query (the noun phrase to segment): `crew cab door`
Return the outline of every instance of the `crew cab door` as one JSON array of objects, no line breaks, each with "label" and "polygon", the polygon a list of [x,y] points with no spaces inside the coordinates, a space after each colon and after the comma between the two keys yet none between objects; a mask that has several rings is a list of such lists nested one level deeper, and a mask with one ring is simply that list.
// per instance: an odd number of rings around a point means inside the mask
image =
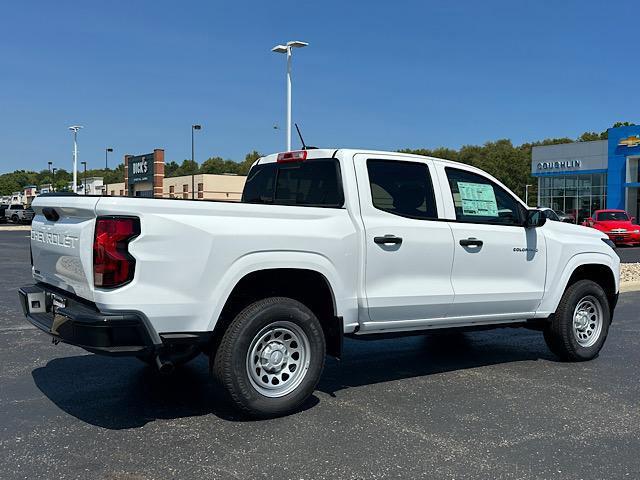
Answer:
[{"label": "crew cab door", "polygon": [[523,224],[527,209],[517,198],[491,178],[471,169],[467,169],[462,166],[449,167],[439,163],[436,167],[442,185],[447,218],[451,219],[450,225],[453,233],[455,251],[451,276],[455,297],[449,315],[451,320],[484,317],[488,320],[529,318],[536,310],[543,296],[546,273],[546,245],[544,236],[539,228],[525,228]]},{"label": "crew cab door", "polygon": [[364,241],[365,262],[364,285],[368,307],[369,321],[364,322],[361,330],[376,330],[410,328],[429,319],[439,319],[445,316],[453,300],[453,290],[450,279],[453,256],[453,242],[452,233],[448,223],[437,220],[442,201],[437,179],[433,172],[432,162],[425,159],[384,155],[356,154],[354,158],[358,186],[361,214],[365,230]]}]

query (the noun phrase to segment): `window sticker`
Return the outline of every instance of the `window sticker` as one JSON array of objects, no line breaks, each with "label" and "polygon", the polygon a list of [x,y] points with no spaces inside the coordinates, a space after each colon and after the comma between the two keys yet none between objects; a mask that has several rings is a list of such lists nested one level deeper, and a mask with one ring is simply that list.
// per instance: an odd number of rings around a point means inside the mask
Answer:
[{"label": "window sticker", "polygon": [[493,188],[490,184],[484,184],[463,182],[457,181],[464,215],[475,216],[498,217],[498,213],[497,204]]}]

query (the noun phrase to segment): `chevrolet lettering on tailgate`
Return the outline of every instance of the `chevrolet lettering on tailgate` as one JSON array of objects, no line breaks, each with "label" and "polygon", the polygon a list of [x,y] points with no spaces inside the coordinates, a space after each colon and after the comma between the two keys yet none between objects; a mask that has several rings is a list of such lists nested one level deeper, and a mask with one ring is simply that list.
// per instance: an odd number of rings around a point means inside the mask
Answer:
[{"label": "chevrolet lettering on tailgate", "polygon": [[77,244],[78,238],[73,236],[61,234],[61,233],[46,232],[35,230],[31,230],[31,240],[45,244],[54,245],[66,248],[75,248]]}]

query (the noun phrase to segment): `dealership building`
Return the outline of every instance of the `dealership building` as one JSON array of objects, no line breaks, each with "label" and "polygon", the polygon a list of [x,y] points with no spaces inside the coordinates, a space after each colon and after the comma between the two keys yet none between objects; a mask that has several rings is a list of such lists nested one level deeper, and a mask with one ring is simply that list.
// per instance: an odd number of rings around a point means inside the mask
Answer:
[{"label": "dealership building", "polygon": [[596,210],[605,208],[626,210],[630,215],[638,218],[640,211],[640,198],[638,194],[640,183],[638,164],[640,157],[640,126],[626,126],[608,129],[608,140],[581,142],[533,147],[531,172],[538,180],[538,206],[547,207],[574,215],[579,223],[590,215]]}]

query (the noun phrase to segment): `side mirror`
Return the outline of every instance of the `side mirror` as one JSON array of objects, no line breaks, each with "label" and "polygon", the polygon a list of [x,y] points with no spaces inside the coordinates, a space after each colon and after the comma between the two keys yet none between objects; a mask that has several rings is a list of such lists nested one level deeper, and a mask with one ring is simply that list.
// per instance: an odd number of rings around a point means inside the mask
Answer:
[{"label": "side mirror", "polygon": [[589,226],[593,226],[594,222],[594,219],[592,217],[588,217],[585,221]]},{"label": "side mirror", "polygon": [[525,228],[535,228],[543,226],[546,223],[547,219],[543,212],[537,209],[527,210],[527,216],[525,222]]}]

